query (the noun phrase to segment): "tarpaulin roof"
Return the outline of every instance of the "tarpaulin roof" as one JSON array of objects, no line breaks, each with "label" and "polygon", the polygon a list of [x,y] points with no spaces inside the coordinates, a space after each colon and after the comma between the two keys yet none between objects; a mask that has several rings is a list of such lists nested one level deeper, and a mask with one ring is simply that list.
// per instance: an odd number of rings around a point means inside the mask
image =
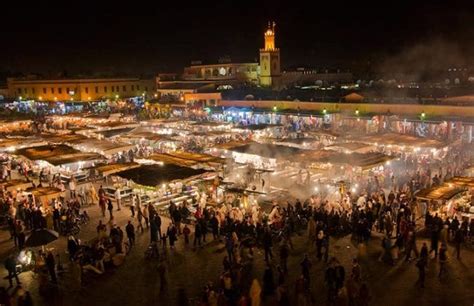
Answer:
[{"label": "tarpaulin roof", "polygon": [[117,173],[117,175],[123,178],[131,180],[138,184],[146,186],[159,186],[162,184],[171,182],[175,180],[182,180],[187,179],[206,173],[206,170],[187,168],[189,167],[183,167],[171,164],[167,164],[161,165],[154,164],[152,165],[143,165],[137,168],[127,170],[123,171]]},{"label": "tarpaulin roof", "polygon": [[376,135],[371,135],[359,137],[357,139],[358,142],[362,142],[370,144],[374,144],[375,143],[385,145],[410,146],[414,147],[437,148],[441,148],[446,146],[446,144],[438,140],[434,139],[424,138],[420,138],[404,134],[388,133],[384,134]]},{"label": "tarpaulin roof", "polygon": [[464,191],[465,190],[461,188],[456,186],[450,186],[446,184],[443,185],[434,187],[421,190],[415,195],[417,199],[434,200],[448,200],[455,196],[456,195]]},{"label": "tarpaulin roof", "polygon": [[84,153],[77,150],[69,146],[65,145],[46,145],[44,146],[39,146],[20,149],[16,150],[16,154],[21,155],[25,157],[30,160],[43,160],[48,162],[53,165],[60,165],[67,164],[75,162],[101,159],[103,157],[96,153]]}]

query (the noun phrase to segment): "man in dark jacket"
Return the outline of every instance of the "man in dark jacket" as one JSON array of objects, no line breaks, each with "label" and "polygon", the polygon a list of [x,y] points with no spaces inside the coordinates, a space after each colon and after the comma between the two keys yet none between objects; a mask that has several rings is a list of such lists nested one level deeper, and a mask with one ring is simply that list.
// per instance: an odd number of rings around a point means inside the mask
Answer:
[{"label": "man in dark jacket", "polygon": [[134,245],[135,241],[135,230],[133,225],[130,220],[129,222],[128,220],[128,224],[126,226],[126,231],[127,237],[129,241],[130,248]]},{"label": "man in dark jacket", "polygon": [[272,237],[269,229],[267,228],[266,227],[263,237],[263,244],[265,256],[265,261],[268,263],[270,259],[273,259],[272,248]]},{"label": "man in dark jacket", "polygon": [[195,223],[195,235],[193,244],[195,248],[197,244],[200,246],[201,246],[201,242],[202,236],[201,238],[202,232],[201,225],[199,221]]},{"label": "man in dark jacket", "polygon": [[56,275],[55,266],[56,266],[54,257],[52,253],[53,252],[48,252],[48,254],[45,261],[46,261],[46,265],[48,269],[49,275],[50,273],[51,280],[53,283],[57,283],[57,279]]},{"label": "man in dark jacket", "polygon": [[11,288],[13,285],[12,279],[15,278],[17,285],[20,285],[21,283],[19,280],[18,275],[16,270],[16,266],[17,264],[15,259],[13,255],[10,255],[6,260],[4,264],[8,272],[8,277],[9,283]]}]

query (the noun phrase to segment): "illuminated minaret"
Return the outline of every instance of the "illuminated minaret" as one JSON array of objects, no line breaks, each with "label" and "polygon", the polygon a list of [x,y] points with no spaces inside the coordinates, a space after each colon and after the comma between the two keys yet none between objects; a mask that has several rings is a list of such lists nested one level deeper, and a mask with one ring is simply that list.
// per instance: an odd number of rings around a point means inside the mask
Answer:
[{"label": "illuminated minaret", "polygon": [[279,84],[279,80],[281,75],[280,70],[280,53],[279,49],[275,47],[275,22],[269,22],[268,27],[264,34],[265,45],[263,49],[260,49],[260,85],[266,87],[271,87],[276,88]]}]

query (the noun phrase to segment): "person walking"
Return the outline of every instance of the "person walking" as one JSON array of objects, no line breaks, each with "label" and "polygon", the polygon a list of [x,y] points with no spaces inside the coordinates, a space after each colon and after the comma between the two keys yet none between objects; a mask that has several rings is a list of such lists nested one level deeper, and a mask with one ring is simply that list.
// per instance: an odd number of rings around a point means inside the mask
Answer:
[{"label": "person walking", "polygon": [[185,245],[188,245],[189,243],[189,238],[191,231],[188,226],[186,223],[183,229],[184,241]]},{"label": "person walking", "polygon": [[131,221],[128,221],[128,222],[125,228],[126,230],[127,237],[129,241],[129,243],[130,249],[135,243],[135,229]]},{"label": "person walking", "polygon": [[456,252],[456,256],[459,261],[461,258],[461,248],[462,244],[464,241],[464,234],[462,230],[461,229],[457,229],[455,232],[454,237],[454,241]]},{"label": "person walking", "polygon": [[289,248],[287,243],[283,242],[282,243],[279,251],[280,259],[280,265],[282,269],[282,271],[286,273],[288,272],[288,268],[287,263],[289,255]]},{"label": "person walking", "polygon": [[48,252],[48,253],[45,260],[47,268],[51,278],[51,280],[53,283],[57,283],[57,279],[56,272],[55,267],[56,269],[56,263],[53,255],[52,252]]},{"label": "person walking", "polygon": [[131,198],[130,208],[131,212],[131,218],[134,218],[135,216],[136,199],[136,196],[134,195],[132,195]]},{"label": "person walking", "polygon": [[417,283],[419,284],[421,288],[425,288],[424,287],[426,272],[426,267],[427,263],[425,259],[423,258],[421,258],[417,260],[416,266],[418,269],[419,275]]},{"label": "person walking", "polygon": [[107,202],[106,198],[104,196],[100,196],[99,199],[99,205],[102,215],[102,217],[105,217],[105,213],[107,204],[106,202]]},{"label": "person walking", "polygon": [[267,228],[266,227],[263,237],[263,244],[265,257],[265,261],[268,263],[270,259],[273,259],[272,248],[272,237],[269,229]]},{"label": "person walking", "polygon": [[107,202],[107,209],[109,212],[110,219],[113,219],[113,205],[111,199],[108,199]]},{"label": "person walking", "polygon": [[170,224],[167,230],[167,234],[169,241],[171,250],[172,249],[174,249],[175,243],[177,239],[177,230],[175,225],[174,224]]},{"label": "person walking", "polygon": [[309,259],[308,254],[305,254],[303,260],[300,264],[300,265],[302,269],[302,274],[305,279],[305,284],[309,287],[305,288],[308,290],[309,289],[310,281],[310,271],[312,264],[310,260]]},{"label": "person walking", "polygon": [[120,189],[116,189],[115,194],[115,198],[117,206],[117,211],[120,211],[121,209],[121,196]]},{"label": "person walking", "polygon": [[142,214],[144,221],[145,224],[148,229],[149,227],[149,214],[148,210],[147,205],[144,205],[143,209],[142,210]]},{"label": "person walking", "polygon": [[68,183],[70,191],[70,197],[73,199],[77,198],[76,197],[76,184],[77,186],[75,178],[72,176]]},{"label": "person walking", "polygon": [[447,247],[443,242],[439,250],[439,263],[440,267],[439,268],[439,272],[438,276],[440,279],[446,274],[447,270],[446,271],[447,257]]},{"label": "person walking", "polygon": [[15,228],[16,237],[18,242],[18,247],[20,251],[24,248],[25,239],[26,239],[25,233],[24,231],[24,227],[21,221],[19,220],[17,220]]},{"label": "person walking", "polygon": [[18,277],[17,268],[16,269],[17,263],[15,257],[12,255],[10,255],[6,260],[4,264],[8,272],[8,278],[10,286],[11,287],[13,287],[13,283],[12,280],[14,277],[17,284],[17,286],[21,284],[21,283]]},{"label": "person walking", "polygon": [[195,235],[193,244],[195,248],[197,246],[195,245],[201,246],[201,238],[202,240],[201,233],[202,235],[201,229],[201,225],[199,221],[197,221],[195,225]]},{"label": "person walking", "polygon": [[138,222],[137,231],[139,228],[142,234],[144,232],[143,223],[142,225],[143,215],[142,211],[138,206],[137,209],[137,220]]}]

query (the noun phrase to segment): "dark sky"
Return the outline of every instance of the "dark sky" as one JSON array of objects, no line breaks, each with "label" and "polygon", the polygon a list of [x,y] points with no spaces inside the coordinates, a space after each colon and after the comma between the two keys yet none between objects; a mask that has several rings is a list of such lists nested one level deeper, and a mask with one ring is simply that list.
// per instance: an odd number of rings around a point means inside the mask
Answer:
[{"label": "dark sky", "polygon": [[137,1],[115,2],[64,1],[59,3],[39,1],[26,3],[21,1],[1,13],[1,25],[0,71],[53,73],[66,70],[71,74],[99,72],[133,74],[179,71],[192,60],[201,60],[215,63],[220,56],[229,55],[232,59],[252,61],[258,57],[258,50],[263,44],[263,33],[268,19],[277,21],[277,46],[281,49],[283,67],[305,64],[321,67],[350,67],[369,61],[380,62],[389,57],[398,55],[418,44],[429,44],[434,40],[455,46],[460,54],[468,56],[474,52],[474,2],[470,1],[380,1],[373,5],[362,5],[368,1],[243,1],[166,1],[156,0],[150,3]]}]

